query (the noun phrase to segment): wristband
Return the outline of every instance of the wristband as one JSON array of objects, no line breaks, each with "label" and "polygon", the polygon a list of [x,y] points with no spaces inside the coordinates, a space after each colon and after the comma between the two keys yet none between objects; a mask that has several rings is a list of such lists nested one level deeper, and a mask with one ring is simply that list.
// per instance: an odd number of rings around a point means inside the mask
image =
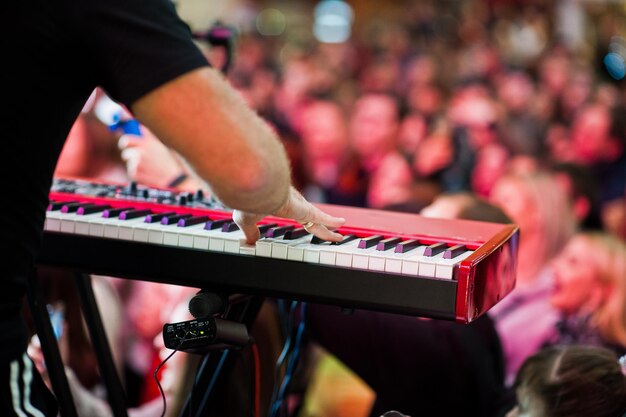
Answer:
[{"label": "wristband", "polygon": [[168,187],[175,187],[179,185],[185,181],[188,177],[189,176],[185,173],[181,173],[171,181],[168,185]]}]

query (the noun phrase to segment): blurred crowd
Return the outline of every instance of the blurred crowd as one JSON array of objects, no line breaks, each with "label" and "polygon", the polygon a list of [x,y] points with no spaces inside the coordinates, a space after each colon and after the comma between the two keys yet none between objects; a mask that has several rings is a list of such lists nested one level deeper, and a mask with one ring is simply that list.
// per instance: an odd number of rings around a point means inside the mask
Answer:
[{"label": "blurred crowd", "polygon": [[[233,65],[226,75],[248,104],[267,120],[283,141],[291,160],[294,183],[310,201],[419,213],[429,216],[455,218],[475,200],[492,204],[521,229],[517,286],[513,293],[489,313],[503,348],[506,384],[511,386],[521,365],[544,346],[586,344],[609,348],[616,354],[626,354],[626,93],[625,83],[612,78],[603,61],[612,39],[626,34],[623,6],[561,1],[421,1],[408,3],[392,20],[380,18],[356,26],[349,41],[334,44],[317,42],[313,36],[264,37],[252,31],[239,32]],[[109,131],[97,113],[98,92],[76,122],[57,168],[57,174],[119,181],[134,180],[151,186],[174,186],[190,190],[205,186],[188,172],[183,161],[144,129],[142,140]],[[146,375],[159,358],[151,343],[161,327],[154,324],[126,353],[136,375]],[[144,308],[186,301],[180,292],[156,288]],[[124,301],[133,300],[155,284],[116,284]],[[137,324],[162,323],[160,314],[152,312]],[[134,317],[139,302],[128,303],[125,314]]]}]

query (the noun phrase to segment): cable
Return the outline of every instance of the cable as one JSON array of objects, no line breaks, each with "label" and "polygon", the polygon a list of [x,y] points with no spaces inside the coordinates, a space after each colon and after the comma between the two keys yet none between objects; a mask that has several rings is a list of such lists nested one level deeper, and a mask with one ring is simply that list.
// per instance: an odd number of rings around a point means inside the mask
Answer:
[{"label": "cable", "polygon": [[268,416],[273,417],[275,412],[274,409],[274,405],[277,400],[280,384],[278,381],[280,380],[280,373],[282,365],[290,352],[293,335],[293,330],[294,312],[298,303],[297,301],[293,301],[289,312],[287,313],[283,307],[281,317],[285,314],[287,314],[287,320],[281,320],[282,322],[286,321],[285,332],[287,336],[282,350],[276,363],[274,375],[274,386],[269,405]]},{"label": "cable", "polygon": [[[281,410],[285,414],[284,406],[287,404],[284,400],[289,386],[293,378],[295,368],[298,362],[300,346],[301,344],[305,328],[305,320],[307,308],[307,303],[301,303],[301,319],[297,329],[294,345],[291,349],[291,333],[289,340],[285,344],[285,348],[283,349],[283,353],[287,352],[284,356],[288,356],[286,372],[281,383],[274,386],[280,386],[276,395],[272,397],[271,407],[269,415],[273,417]],[[290,322],[293,323],[297,302],[293,302],[290,314]]]},{"label": "cable", "polygon": [[162,387],[158,378],[158,373],[165,364],[174,354],[178,352],[178,348],[180,347],[187,337],[189,333],[187,331],[181,340],[178,345],[156,368],[153,374],[153,376],[163,400],[163,409],[161,417],[164,417],[166,412],[166,399],[164,391]]}]

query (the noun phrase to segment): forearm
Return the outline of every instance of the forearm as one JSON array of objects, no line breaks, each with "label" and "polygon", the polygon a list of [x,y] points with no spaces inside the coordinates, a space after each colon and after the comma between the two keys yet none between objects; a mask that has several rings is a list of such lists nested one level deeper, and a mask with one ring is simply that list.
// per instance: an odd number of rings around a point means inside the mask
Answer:
[{"label": "forearm", "polygon": [[139,119],[149,127],[163,141],[181,154],[200,177],[209,183],[216,196],[228,206],[249,212],[266,213],[274,211],[286,201],[289,189],[290,179],[289,165],[284,148],[276,136],[263,120],[254,113],[216,71],[205,68],[185,75],[166,84],[137,101],[133,106],[133,110]]}]

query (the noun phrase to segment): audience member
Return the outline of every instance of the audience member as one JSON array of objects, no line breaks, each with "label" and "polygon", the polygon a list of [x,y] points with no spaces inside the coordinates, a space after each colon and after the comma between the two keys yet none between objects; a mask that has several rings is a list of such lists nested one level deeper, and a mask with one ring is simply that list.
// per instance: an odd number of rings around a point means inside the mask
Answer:
[{"label": "audience member", "polygon": [[626,357],[618,359],[614,352],[603,348],[584,346],[564,346],[544,349],[527,359],[519,370],[515,383],[518,401],[518,405],[506,417],[522,417],[526,416],[541,417],[622,417],[626,411]]},{"label": "audience member", "polygon": [[491,201],[500,206],[520,229],[520,236],[518,254],[516,288],[489,312],[495,323],[505,352],[507,383],[512,383],[515,373],[523,361],[540,348],[551,334],[558,320],[558,313],[550,304],[549,299],[553,286],[553,274],[549,263],[559,252],[575,231],[575,221],[566,197],[553,177],[543,173],[536,173],[527,175],[509,175],[500,179],[493,189]]}]

